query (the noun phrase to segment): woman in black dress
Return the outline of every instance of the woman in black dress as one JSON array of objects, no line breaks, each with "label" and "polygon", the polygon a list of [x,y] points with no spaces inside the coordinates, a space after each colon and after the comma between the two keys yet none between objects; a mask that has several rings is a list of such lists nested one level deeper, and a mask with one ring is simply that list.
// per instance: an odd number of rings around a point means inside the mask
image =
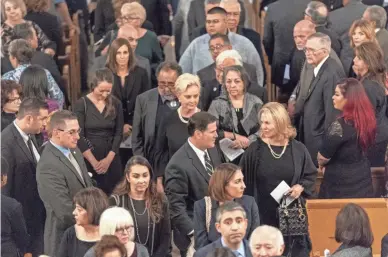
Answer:
[{"label": "woman in black dress", "polygon": [[[259,210],[254,198],[251,196],[244,195],[245,186],[244,177],[240,168],[234,164],[228,163],[218,165],[215,170],[210,179],[209,184],[209,196],[194,203],[194,235],[195,249],[197,250],[215,241],[221,237],[221,234],[215,229],[216,214],[219,206],[228,201],[234,201],[239,203],[245,209],[248,222],[245,237],[248,241],[254,229],[260,225]],[[210,219],[208,219],[208,210],[210,210]],[[208,202],[210,200],[210,207]]]},{"label": "woman in black dress", "polygon": [[97,71],[91,85],[91,93],[78,100],[74,107],[74,111],[77,115],[81,131],[78,146],[83,153],[89,172],[91,172],[99,187],[108,195],[109,195],[120,180],[123,173],[119,152],[119,147],[122,139],[123,119],[122,107],[121,103],[118,99],[111,95],[112,85],[112,74],[109,69],[105,68]]},{"label": "woman in black dress", "polygon": [[362,84],[373,107],[377,124],[377,132],[375,145],[371,146],[368,152],[368,157],[371,167],[383,167],[385,164],[385,154],[388,142],[388,119],[386,115],[387,103],[385,88],[386,70],[384,60],[384,55],[377,43],[369,42],[365,42],[355,48],[356,57],[354,59],[354,63],[353,68],[359,80]]},{"label": "woman in black dress", "polygon": [[[131,135],[134,111],[137,96],[150,88],[148,76],[146,70],[136,65],[135,57],[132,50],[129,41],[120,37],[119,39],[114,40],[109,49],[107,62],[107,66],[113,73],[113,83],[112,94],[120,100],[122,104],[124,119],[124,124],[123,129],[124,139],[127,139]],[[130,150],[123,148],[120,150],[123,166],[132,154]]]},{"label": "woman in black dress", "polygon": [[326,135],[318,154],[318,162],[320,167],[324,169],[324,175],[322,183],[320,187],[319,197],[327,199],[340,198],[364,198],[373,196],[373,190],[370,165],[366,156],[369,147],[374,144],[376,132],[376,121],[373,108],[370,102],[362,84],[355,79],[344,79],[338,83],[333,98],[334,107],[342,112],[342,116],[332,123]]},{"label": "woman in black dress", "polygon": [[74,197],[75,208],[73,212],[76,222],[76,224],[66,230],[63,236],[56,257],[77,257],[84,256],[89,249],[94,246],[97,241],[100,240],[99,225],[100,218],[102,214],[109,206],[107,197],[103,191],[97,188],[92,187],[83,189],[77,193]]},{"label": "woman in black dress", "polygon": [[[259,131],[259,139],[248,147],[241,159],[240,166],[243,172],[246,183],[246,187],[245,194],[253,196],[260,207],[259,211],[260,213],[261,224],[279,227],[279,221],[277,215],[278,202],[274,200],[270,194],[283,180],[292,188],[287,193],[294,198],[298,198],[302,196],[306,198],[313,196],[315,185],[317,170],[313,163],[309,153],[305,146],[300,142],[295,140],[296,132],[292,125],[286,109],[279,103],[272,102],[264,105],[259,113],[260,130]],[[299,257],[308,256],[311,248],[307,237],[293,238],[294,242],[291,255]],[[287,246],[286,253],[291,250]]]},{"label": "woman in black dress", "polygon": [[170,159],[177,150],[187,141],[189,136],[188,133],[187,124],[190,117],[194,114],[200,111],[197,106],[198,106],[201,89],[200,81],[198,76],[186,73],[178,77],[177,81],[175,83],[175,93],[180,103],[180,107],[167,118],[161,122],[160,128],[158,129],[155,146],[154,166],[155,170],[154,178],[157,178],[158,188],[163,188],[162,181],[165,169]]},{"label": "woman in black dress", "polygon": [[13,81],[9,80],[1,80],[1,131],[15,120],[17,113],[19,109],[21,101],[21,95],[22,89],[21,85]]},{"label": "woman in black dress", "polygon": [[168,254],[170,246],[171,235],[170,214],[167,199],[164,194],[156,192],[156,186],[152,179],[152,169],[150,164],[144,157],[138,156],[133,156],[128,162],[125,169],[125,176],[122,181],[115,189],[110,199],[111,205],[119,206],[129,210],[134,219],[135,241],[145,246],[148,250],[151,257],[164,257]]}]

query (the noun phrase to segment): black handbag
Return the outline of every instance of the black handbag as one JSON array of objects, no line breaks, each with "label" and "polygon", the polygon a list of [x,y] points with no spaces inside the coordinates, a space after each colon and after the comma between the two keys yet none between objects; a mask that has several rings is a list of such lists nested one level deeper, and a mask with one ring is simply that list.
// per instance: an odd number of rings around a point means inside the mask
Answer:
[{"label": "black handbag", "polygon": [[299,198],[288,206],[286,206],[286,200],[287,196],[283,196],[280,206],[278,207],[279,227],[280,231],[282,232],[283,236],[299,236],[308,235],[308,219],[306,209],[302,204],[301,200]]}]

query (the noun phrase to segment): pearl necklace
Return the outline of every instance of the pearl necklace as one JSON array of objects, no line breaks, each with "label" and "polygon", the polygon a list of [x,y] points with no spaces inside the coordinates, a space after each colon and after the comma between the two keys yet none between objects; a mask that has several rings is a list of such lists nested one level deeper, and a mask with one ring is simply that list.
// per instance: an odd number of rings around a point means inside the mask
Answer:
[{"label": "pearl necklace", "polygon": [[287,147],[288,143],[285,144],[281,153],[279,154],[276,153],[276,151],[275,153],[271,147],[271,144],[270,146],[269,141],[267,144],[273,157],[276,159],[280,159],[283,155],[284,154]]},{"label": "pearl necklace", "polygon": [[[182,122],[187,124],[188,122],[188,120],[186,120],[182,117],[181,112],[181,108],[180,106],[177,110],[178,114],[179,117]],[[200,109],[196,108],[194,113],[198,112],[198,110]]]}]

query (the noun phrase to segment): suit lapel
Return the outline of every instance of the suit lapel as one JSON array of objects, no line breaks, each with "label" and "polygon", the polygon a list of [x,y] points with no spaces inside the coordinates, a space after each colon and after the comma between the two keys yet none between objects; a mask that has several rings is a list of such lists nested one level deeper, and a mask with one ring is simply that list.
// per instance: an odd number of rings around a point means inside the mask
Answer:
[{"label": "suit lapel", "polygon": [[[67,166],[74,174],[82,185],[86,188],[85,184],[81,178],[73,164],[70,161],[64,154],[49,142],[47,146],[45,147],[50,147],[50,149],[53,153],[53,154],[57,156],[61,162]],[[82,168],[78,159],[78,156],[77,156],[73,154],[74,157],[80,167],[82,173]]]},{"label": "suit lapel", "polygon": [[327,59],[323,64],[319,70],[319,71],[315,79],[313,78],[311,85],[310,85],[306,99],[306,101],[308,100],[314,90],[320,79],[325,69],[326,69],[327,63],[329,59]]},{"label": "suit lapel", "polygon": [[207,183],[209,183],[210,177],[208,173],[206,171],[204,166],[199,159],[197,155],[188,143],[186,141],[185,145],[186,151],[188,156],[192,161],[193,166],[196,168],[199,173],[203,176]]},{"label": "suit lapel", "polygon": [[198,24],[202,24],[204,20],[205,21],[206,20],[205,13],[203,10],[205,10],[205,5],[204,1],[197,1],[198,5],[197,14],[199,15],[198,20]]},{"label": "suit lapel", "polygon": [[26,143],[24,141],[22,137],[17,129],[13,123],[12,124],[12,132],[14,136],[15,140],[17,144],[22,150],[29,160],[33,163],[35,163],[35,162]]},{"label": "suit lapel", "polygon": [[156,90],[151,94],[150,95],[150,101],[147,107],[147,108],[149,112],[147,126],[150,136],[152,139],[155,133],[155,124],[157,112],[158,104],[158,100],[159,94],[157,90]]}]

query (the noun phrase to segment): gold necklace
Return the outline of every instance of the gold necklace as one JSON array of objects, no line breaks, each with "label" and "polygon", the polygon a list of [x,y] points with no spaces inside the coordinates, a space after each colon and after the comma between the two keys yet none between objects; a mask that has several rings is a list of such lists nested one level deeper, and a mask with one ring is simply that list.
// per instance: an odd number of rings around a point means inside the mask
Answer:
[{"label": "gold necklace", "polygon": [[288,141],[284,146],[282,152],[279,154],[278,154],[274,151],[273,150],[271,147],[270,142],[269,144],[269,139],[267,144],[273,157],[276,159],[280,159],[283,155],[284,154],[288,144]]}]

